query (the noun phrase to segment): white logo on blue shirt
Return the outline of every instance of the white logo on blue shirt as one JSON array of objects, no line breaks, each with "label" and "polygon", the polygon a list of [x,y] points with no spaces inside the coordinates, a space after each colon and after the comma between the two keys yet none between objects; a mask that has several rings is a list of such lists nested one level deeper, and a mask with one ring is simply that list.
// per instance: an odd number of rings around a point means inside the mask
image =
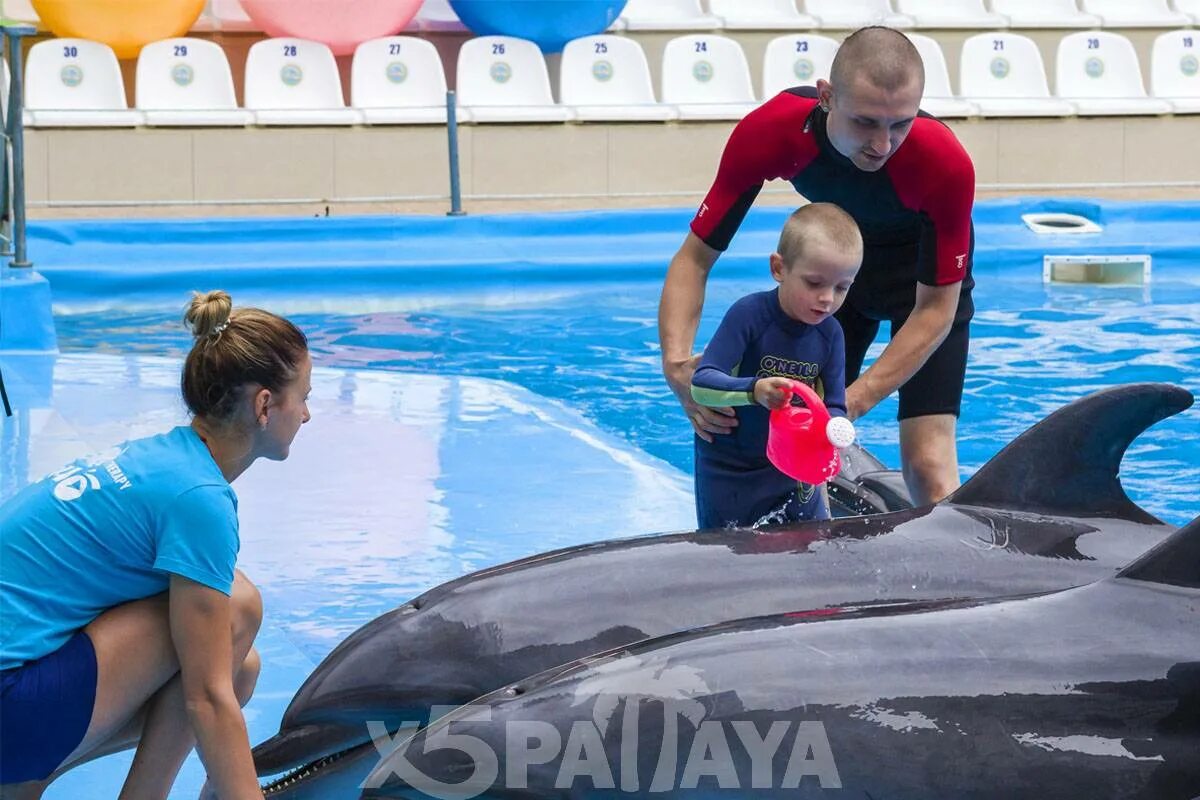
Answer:
[{"label": "white logo on blue shirt", "polygon": [[56,498],[65,502],[75,501],[89,490],[98,490],[102,487],[97,473],[102,469],[122,491],[132,487],[132,483],[114,460],[124,452],[125,448],[115,447],[83,459],[79,463],[65,467],[49,475],[48,478],[55,483],[53,493]]}]

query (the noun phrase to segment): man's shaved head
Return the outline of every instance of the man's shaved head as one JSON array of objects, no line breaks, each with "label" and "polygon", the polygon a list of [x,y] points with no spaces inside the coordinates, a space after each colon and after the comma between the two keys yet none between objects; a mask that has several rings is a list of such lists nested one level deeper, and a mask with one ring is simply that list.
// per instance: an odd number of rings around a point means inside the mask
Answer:
[{"label": "man's shaved head", "polygon": [[922,89],[924,85],[924,70],[921,58],[913,43],[901,32],[881,26],[861,28],[845,39],[836,53],[831,69],[830,81],[836,91],[849,91],[856,79],[861,75],[874,86],[888,92],[900,90],[915,80]]}]

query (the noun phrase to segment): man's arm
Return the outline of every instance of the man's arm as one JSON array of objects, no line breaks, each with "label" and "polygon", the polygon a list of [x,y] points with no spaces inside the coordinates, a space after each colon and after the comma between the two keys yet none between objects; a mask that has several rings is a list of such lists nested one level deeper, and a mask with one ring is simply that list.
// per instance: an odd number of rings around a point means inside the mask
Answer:
[{"label": "man's arm", "polygon": [[698,435],[707,441],[712,441],[712,434],[728,433],[737,423],[732,408],[712,408],[698,405],[691,397],[691,379],[700,358],[692,353],[704,300],[706,283],[712,267],[720,256],[720,252],[704,243],[695,233],[689,232],[681,247],[670,263],[660,299],[658,323],[664,376],[682,405]]},{"label": "man's arm", "polygon": [[953,324],[961,290],[961,282],[940,286],[917,283],[914,310],[875,362],[846,391],[847,410],[850,420],[857,420],[906,382],[920,369],[945,338]]}]

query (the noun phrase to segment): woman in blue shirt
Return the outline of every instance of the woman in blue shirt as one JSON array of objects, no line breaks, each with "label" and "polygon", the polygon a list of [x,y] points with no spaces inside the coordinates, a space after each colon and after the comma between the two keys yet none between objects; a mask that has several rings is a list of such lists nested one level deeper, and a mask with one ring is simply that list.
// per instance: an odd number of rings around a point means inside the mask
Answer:
[{"label": "woman in blue shirt", "polygon": [[241,708],[253,691],[260,663],[252,645],[263,614],[257,589],[234,567],[239,546],[236,497],[229,484],[259,458],[283,460],[300,426],[308,421],[311,362],[304,334],[288,320],[255,308],[233,308],[229,295],[219,291],[194,296],[184,316],[196,339],[182,370],[182,393],[193,416],[191,424],[75,462],[18,493],[0,508],[0,796],[36,799],[57,775],[81,763],[137,744],[137,751],[121,797],[166,798],[185,757],[197,745],[209,776],[209,791],[226,800],[261,797]]}]

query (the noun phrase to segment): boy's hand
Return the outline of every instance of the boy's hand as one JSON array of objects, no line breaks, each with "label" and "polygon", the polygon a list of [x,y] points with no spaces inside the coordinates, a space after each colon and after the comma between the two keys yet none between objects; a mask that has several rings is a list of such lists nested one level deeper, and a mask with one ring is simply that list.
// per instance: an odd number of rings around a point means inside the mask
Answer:
[{"label": "boy's hand", "polygon": [[792,388],[794,381],[788,378],[778,377],[759,378],[754,384],[754,398],[757,403],[771,410],[782,407],[789,403],[793,393]]}]

